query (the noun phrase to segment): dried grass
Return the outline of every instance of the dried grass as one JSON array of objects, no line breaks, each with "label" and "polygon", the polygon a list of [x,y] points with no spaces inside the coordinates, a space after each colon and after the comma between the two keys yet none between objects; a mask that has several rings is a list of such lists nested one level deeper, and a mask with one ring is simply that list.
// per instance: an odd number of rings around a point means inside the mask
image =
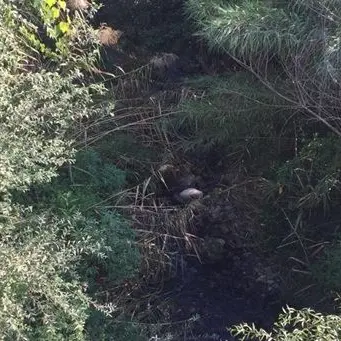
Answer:
[{"label": "dried grass", "polygon": [[[118,307],[124,307],[124,315],[136,317],[141,321],[146,320],[153,320],[153,315],[156,311],[162,314],[162,307],[152,307],[155,302],[160,301],[160,296],[164,289],[164,283],[173,277],[184,275],[185,271],[185,255],[199,256],[201,241],[196,235],[195,214],[195,207],[191,206],[183,207],[175,207],[159,202],[150,188],[153,180],[147,179],[144,183],[131,190],[122,192],[117,198],[110,198],[116,204],[110,207],[123,211],[132,218],[133,227],[136,233],[136,242],[141,254],[139,277],[134,279],[128,280],[120,286],[108,288],[105,293],[105,300]],[[130,202],[123,206],[122,202]],[[163,301],[163,306],[168,303]]]},{"label": "dried grass", "polygon": [[269,185],[266,179],[259,177],[249,178],[245,180],[239,179],[235,184],[224,189],[222,191],[229,199],[239,215],[243,217],[241,223],[234,229],[233,233],[245,242],[245,246],[251,241],[256,241],[260,231],[259,230],[260,223],[259,219],[262,211],[261,203],[264,202]]},{"label": "dried grass", "polygon": [[180,207],[168,206],[162,202],[158,202],[153,193],[148,193],[148,186],[151,180],[147,180],[143,186],[136,188],[134,205],[131,211],[134,227],[138,235],[138,244],[143,255],[143,262],[141,265],[141,271],[148,282],[159,283],[172,277],[182,271],[181,265],[183,255],[188,254],[199,255],[197,250],[199,243],[199,239],[196,235],[195,216],[195,210],[192,206]]},{"label": "dried grass", "polygon": [[119,40],[123,33],[122,31],[113,29],[114,28],[109,27],[104,24],[102,24],[98,32],[98,37],[101,44],[105,46],[115,46],[118,44]]},{"label": "dried grass", "polygon": [[67,0],[67,8],[68,8],[73,11],[79,10],[83,11],[87,10],[90,6],[90,3],[86,0]]}]

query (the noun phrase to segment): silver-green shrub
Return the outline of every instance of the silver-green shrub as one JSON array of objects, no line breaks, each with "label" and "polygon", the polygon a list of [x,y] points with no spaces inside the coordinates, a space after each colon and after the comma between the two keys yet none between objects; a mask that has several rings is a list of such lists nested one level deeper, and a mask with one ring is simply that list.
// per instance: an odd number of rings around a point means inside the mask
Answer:
[{"label": "silver-green shrub", "polygon": [[[134,272],[138,256],[132,244],[134,236],[128,225],[116,213],[107,211],[100,217],[83,214],[87,207],[81,207],[81,202],[75,202],[72,210],[61,205],[55,197],[53,202],[43,197],[31,200],[29,191],[49,182],[56,177],[61,166],[73,162],[75,154],[72,137],[77,123],[86,118],[102,114],[102,105],[98,101],[103,93],[102,87],[90,85],[82,70],[89,70],[95,58],[97,48],[92,29],[80,15],[75,17],[75,24],[67,38],[57,42],[57,49],[44,55],[38,38],[35,14],[27,1],[0,0],[0,264],[0,340],[8,341],[19,340],[87,340],[86,323],[92,308],[97,306],[87,291],[88,279],[83,270],[90,266],[87,261],[97,262],[110,269],[110,278],[118,281]],[[66,185],[59,191],[51,191],[51,196],[73,190]],[[83,197],[88,193],[77,192],[74,196]],[[122,175],[117,169],[117,173],[122,179]]]},{"label": "silver-green shrub", "polygon": [[241,324],[232,328],[230,331],[242,341],[247,340],[272,341],[336,341],[340,340],[341,334],[341,317],[337,315],[324,315],[311,309],[305,309],[297,310],[293,308],[286,307],[280,315],[277,321],[270,332],[255,327],[254,325]]}]

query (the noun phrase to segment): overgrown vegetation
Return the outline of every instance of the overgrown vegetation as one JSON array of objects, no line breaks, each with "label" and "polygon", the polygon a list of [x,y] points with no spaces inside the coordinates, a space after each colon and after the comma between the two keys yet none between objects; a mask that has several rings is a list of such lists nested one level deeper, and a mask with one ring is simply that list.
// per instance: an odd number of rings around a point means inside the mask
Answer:
[{"label": "overgrown vegetation", "polygon": [[[242,340],[339,340],[341,323],[336,302],[331,302],[340,291],[340,241],[339,224],[341,151],[340,146],[340,6],[337,0],[275,1],[262,0],[222,1],[203,0],[169,1],[119,1],[102,9],[101,18],[107,10],[116,28],[125,30],[120,47],[116,38],[102,43],[98,31],[89,25],[100,5],[82,0],[0,1],[0,241],[2,269],[0,273],[0,340],[143,340],[166,331],[151,311],[154,294],[162,291],[162,282],[171,277],[182,251],[190,252],[201,258],[204,237],[192,222],[205,211],[202,206],[180,205],[167,182],[166,168],[175,177],[193,167],[197,183],[212,182],[206,186],[214,201],[225,194],[257,229],[239,239],[238,249],[251,247],[271,256],[270,261],[278,264],[287,290],[282,295],[293,308],[286,308],[271,331],[245,324],[233,327],[232,332]],[[188,62],[194,49],[193,63],[201,66],[186,69],[207,72],[202,76],[188,74],[183,79],[184,66],[179,70],[179,57],[161,54],[143,66],[139,59],[146,60],[155,52],[181,51],[186,48],[185,58]],[[123,51],[129,51],[129,63],[139,70],[125,70],[112,59]],[[242,232],[229,230],[231,242],[218,244],[233,253],[233,237],[239,238]],[[100,62],[101,44],[106,45],[107,60]],[[169,315],[172,308],[156,307],[158,314]],[[108,70],[118,70],[119,76],[99,69],[109,63]],[[172,85],[172,74],[178,75]]]},{"label": "overgrown vegetation", "polygon": [[254,325],[250,326],[245,324],[233,328],[233,334],[237,336],[242,335],[241,340],[247,340],[252,339],[263,340],[286,341],[290,340],[294,341],[323,340],[329,340],[333,341],[339,340],[341,331],[340,328],[340,317],[336,315],[329,315],[325,316],[310,309],[295,310],[295,309],[286,307],[274,325],[273,331],[269,333],[263,329],[257,329]]},{"label": "overgrown vegetation", "polygon": [[[65,2],[42,2],[41,23],[47,25],[47,34],[57,43],[54,51],[46,49],[44,43],[40,41],[35,13],[28,2],[22,2],[16,7],[12,2],[0,1],[1,78],[0,141],[1,197],[1,297],[0,310],[1,340],[86,340],[92,332],[85,329],[93,310],[99,309],[100,314],[109,314],[115,311],[98,295],[98,278],[104,276],[112,283],[119,283],[135,274],[139,263],[139,255],[134,243],[134,235],[127,221],[115,211],[106,209],[100,205],[105,194],[119,191],[125,180],[125,173],[113,165],[102,164],[97,153],[89,148],[75,157],[74,140],[78,123],[88,117],[97,118],[106,114],[98,99],[105,96],[105,89],[84,79],[84,73],[91,68],[97,53],[97,41],[93,31],[79,14],[74,14],[73,18],[67,16],[68,30],[61,29],[61,22],[51,31],[51,16],[58,21],[61,11],[67,11]],[[56,178],[62,165],[72,171]],[[39,41],[40,51],[35,50]]]},{"label": "overgrown vegetation", "polygon": [[[198,33],[211,49],[230,56],[246,70],[246,81],[231,85],[231,77],[216,86],[213,81],[198,104],[189,102],[177,124],[194,133],[191,138],[197,143],[197,150],[211,144],[215,149],[221,146],[236,147],[235,136],[240,138],[244,152],[240,158],[249,176],[260,175],[266,177],[268,184],[265,193],[267,199],[264,214],[264,234],[259,235],[268,243],[262,245],[275,253],[276,257],[286,263],[288,259],[293,263],[291,278],[297,274],[301,288],[294,284],[293,290],[309,296],[309,289],[321,285],[325,291],[320,292],[320,297],[338,289],[337,283],[339,258],[338,234],[334,223],[322,226],[321,221],[337,221],[340,202],[339,127],[339,100],[336,94],[339,89],[339,61],[340,47],[338,37],[341,22],[337,19],[340,8],[336,1],[290,1],[286,2],[250,1],[227,1],[217,2],[188,0],[186,4],[187,13],[195,25]],[[321,338],[330,340],[339,338],[339,317],[328,315],[324,316],[307,311],[288,310],[274,327],[274,333],[267,333],[245,325],[237,328],[238,334],[262,340],[308,340]],[[243,101],[234,107],[229,100],[237,95]],[[240,91],[240,83],[248,86],[245,91]],[[244,116],[242,120],[238,120],[241,112]],[[216,101],[222,101],[221,107]]]}]

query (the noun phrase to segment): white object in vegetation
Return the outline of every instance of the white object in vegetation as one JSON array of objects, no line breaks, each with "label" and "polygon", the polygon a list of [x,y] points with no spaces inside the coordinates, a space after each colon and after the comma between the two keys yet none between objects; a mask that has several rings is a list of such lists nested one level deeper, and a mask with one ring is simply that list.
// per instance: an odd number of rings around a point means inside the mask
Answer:
[{"label": "white object in vegetation", "polygon": [[201,199],[203,196],[203,192],[197,189],[193,188],[188,188],[179,193],[179,196],[183,202],[189,202],[196,199]]}]

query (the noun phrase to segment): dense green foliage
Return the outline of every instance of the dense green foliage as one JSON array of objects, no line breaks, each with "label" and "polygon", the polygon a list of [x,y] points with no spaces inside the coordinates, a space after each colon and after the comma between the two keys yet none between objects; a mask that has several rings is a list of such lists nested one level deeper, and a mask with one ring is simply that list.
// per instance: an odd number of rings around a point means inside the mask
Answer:
[{"label": "dense green foliage", "polygon": [[280,1],[221,1],[213,3],[210,1],[186,1],[188,14],[195,20],[199,27],[199,34],[205,38],[212,49],[220,49],[229,53],[250,59],[262,58],[276,54],[286,56],[302,42],[301,37],[306,37],[310,34],[310,26],[307,30],[308,23],[306,18],[291,10],[294,1],[288,1],[286,5]]},{"label": "dense green foliage", "polygon": [[3,265],[1,276],[1,339],[6,340],[20,339],[57,340],[62,336],[81,341],[88,308],[88,299],[84,293],[75,271],[80,254],[98,252],[89,237],[85,234],[79,239],[70,240],[69,235],[73,233],[74,227],[89,224],[79,215],[70,216],[67,220],[52,215],[28,213],[20,216],[21,222],[11,220],[2,225],[1,261]]},{"label": "dense green foliage", "polygon": [[[260,78],[262,82],[272,92],[282,99],[286,100],[288,105],[293,105],[324,124],[340,136],[339,126],[335,119],[333,110],[327,110],[338,102],[337,89],[341,45],[338,38],[340,27],[338,1],[289,1],[284,3],[280,1],[221,1],[213,2],[204,0],[202,1],[187,1],[186,6],[188,14],[195,24],[198,32],[212,49],[222,51],[240,62]],[[272,73],[276,77],[286,75],[285,83],[281,84],[274,83]]]},{"label": "dense green foliage", "polygon": [[181,105],[181,114],[177,115],[172,123],[175,129],[188,139],[182,147],[186,150],[214,150],[214,148],[224,148],[225,152],[222,158],[232,152],[251,153],[253,158],[260,156],[269,141],[276,142],[276,138],[280,132],[280,128],[286,117],[291,112],[291,108],[280,101],[257,80],[245,72],[228,73],[219,77],[207,77],[190,81],[189,84],[197,93],[202,95],[186,101]]},{"label": "dense green foliage", "polygon": [[285,2],[264,0],[220,1],[212,2],[208,0],[195,1],[189,0],[186,3],[187,12],[197,25],[199,29],[198,34],[205,38],[211,48],[222,50],[235,56],[255,61],[256,60],[266,59],[275,55],[285,59],[292,57],[299,51],[308,50],[311,45],[316,47],[319,40],[325,39],[326,46],[321,46],[322,50],[315,50],[315,62],[333,63],[338,61],[334,59],[338,53],[337,35],[340,28],[337,18],[340,10],[337,1],[298,1],[294,0]]},{"label": "dense green foliage", "polygon": [[[110,310],[96,293],[97,280],[100,275],[117,284],[135,274],[138,264],[138,253],[133,244],[134,235],[127,222],[116,212],[107,210],[100,205],[104,195],[119,191],[125,180],[125,174],[113,165],[103,164],[98,154],[90,149],[77,154],[75,166],[70,166],[76,157],[72,137],[75,131],[76,123],[88,117],[98,117],[104,114],[98,99],[105,94],[102,86],[84,84],[84,66],[88,70],[96,55],[96,41],[92,30],[84,20],[77,16],[70,23],[70,36],[62,40],[50,32],[50,37],[56,39],[57,47],[52,54],[39,44],[40,50],[53,60],[64,60],[61,64],[45,64],[46,55],[40,55],[36,49],[39,38],[37,29],[33,10],[29,3],[23,2],[17,8],[12,2],[0,1],[0,81],[1,85],[0,98],[0,148],[1,210],[0,233],[1,239],[0,340],[87,340],[92,334],[85,329],[89,317],[97,305],[103,311]],[[72,169],[73,178],[59,168],[68,164]],[[53,9],[54,3],[43,12],[43,23]],[[66,48],[69,53],[63,57]],[[82,31],[77,29],[81,23]]]},{"label": "dense green foliage", "polygon": [[254,325],[250,326],[246,325],[246,324],[235,327],[232,330],[235,336],[242,335],[241,340],[247,340],[255,338],[258,340],[279,341],[306,341],[313,340],[338,341],[341,335],[341,318],[336,315],[329,315],[325,316],[310,309],[297,310],[290,308],[285,308],[275,324],[272,332],[268,332],[263,329],[257,329]]},{"label": "dense green foliage", "polygon": [[[330,297],[340,292],[341,258],[340,236],[335,221],[339,221],[341,200],[340,100],[341,8],[338,0],[216,0],[128,1],[104,2],[110,15],[100,14],[115,27],[125,31],[122,47],[144,59],[153,51],[183,51],[186,59],[190,50],[200,46],[200,56],[193,57],[201,65],[211,58],[230,58],[236,68],[213,65],[201,68],[209,74],[188,78],[181,89],[171,86],[146,96],[142,84],[154,85],[148,68],[118,78],[98,70],[99,44],[96,31],[88,23],[99,6],[85,2],[86,11],[70,10],[65,0],[20,1],[0,0],[0,262],[0,340],[144,340],[138,324],[130,315],[137,316],[145,304],[130,286],[145,286],[150,274],[164,271],[166,240],[157,234],[171,235],[167,223],[172,224],[169,212],[163,214],[151,192],[157,187],[159,161],[182,162],[183,156],[196,164],[199,177],[206,156],[218,155],[219,163],[207,166],[222,179],[234,172],[248,183],[257,178],[263,183],[256,212],[262,212],[257,244],[296,282],[287,301],[296,303],[290,295],[295,290],[306,293],[309,302],[309,288],[316,288],[312,299]],[[341,319],[339,315],[317,313],[311,309],[285,308],[270,332],[245,324],[233,328],[233,333],[242,339],[285,341],[336,340],[340,338]],[[134,213],[133,220],[142,229],[135,233],[128,219],[118,209],[118,205]],[[123,98],[120,108],[114,112],[112,89],[117,89]],[[137,242],[136,235],[145,228],[145,239]],[[292,272],[287,263],[288,259],[297,263]],[[159,232],[143,225],[162,226]],[[118,52],[120,48],[110,46],[107,52]],[[126,189],[137,185],[136,194]],[[251,193],[244,193],[245,206]],[[139,267],[148,272],[137,276]],[[178,72],[177,65],[170,65],[171,71]],[[110,64],[110,70],[124,70]]]},{"label": "dense green foliage", "polygon": [[[266,207],[263,211],[264,241],[263,246],[275,253],[278,260],[296,259],[300,265],[296,272],[309,274],[310,282],[305,278],[302,285],[311,286],[318,285],[322,296],[338,290],[340,256],[339,237],[335,223],[323,224],[323,219],[338,221],[340,201],[340,104],[338,95],[341,45],[338,37],[341,26],[339,1],[205,1],[187,0],[186,11],[199,36],[203,38],[209,48],[222,54],[227,54],[242,65],[248,72],[237,72],[232,76],[208,79],[206,88],[199,85],[196,99],[186,101],[181,115],[175,119],[174,126],[187,135],[187,142],[198,151],[207,148],[229,151],[243,150],[240,159],[248,174],[265,176],[268,187],[266,191]],[[245,325],[237,328],[239,335],[253,337],[260,340],[311,340],[316,339],[335,340],[339,338],[340,321],[338,316],[316,314],[310,311],[288,310],[279,320],[272,334]],[[332,245],[323,249],[316,261],[318,246],[324,243]],[[301,327],[292,329],[296,325]]]}]

